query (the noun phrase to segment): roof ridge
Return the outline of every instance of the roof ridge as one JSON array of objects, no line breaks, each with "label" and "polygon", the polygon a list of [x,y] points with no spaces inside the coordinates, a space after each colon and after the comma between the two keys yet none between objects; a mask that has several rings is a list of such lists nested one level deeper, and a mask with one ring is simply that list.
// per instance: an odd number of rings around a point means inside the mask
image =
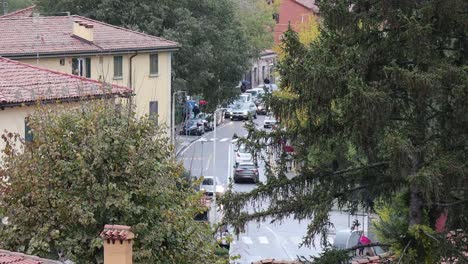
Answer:
[{"label": "roof ridge", "polygon": [[[0,56],[0,60],[3,60],[9,63],[11,63],[27,67],[46,72],[57,74],[64,76],[70,77],[74,79],[90,82],[92,82],[98,84],[107,84],[109,83],[102,82],[93,79],[87,78],[80,76],[61,72],[45,68],[38,67],[33,65],[14,60],[13,60],[3,57]],[[111,83],[110,84],[114,87],[123,89],[128,90],[132,90],[128,87],[124,86]]]},{"label": "roof ridge", "polygon": [[21,9],[17,10],[11,13],[10,13],[0,16],[1,19],[6,18],[10,18],[8,17],[13,16],[22,12],[27,11],[31,9],[37,8],[36,7],[36,5],[34,5]]},{"label": "roof ridge", "polygon": [[99,24],[112,27],[118,29],[137,34],[154,38],[158,40],[161,40],[169,42],[178,46],[179,46],[179,43],[160,37],[155,36],[145,33],[129,29],[119,26],[114,25],[100,21],[86,17],[85,17],[78,15],[72,15],[70,16],[74,17],[91,21],[95,23],[99,23]]}]

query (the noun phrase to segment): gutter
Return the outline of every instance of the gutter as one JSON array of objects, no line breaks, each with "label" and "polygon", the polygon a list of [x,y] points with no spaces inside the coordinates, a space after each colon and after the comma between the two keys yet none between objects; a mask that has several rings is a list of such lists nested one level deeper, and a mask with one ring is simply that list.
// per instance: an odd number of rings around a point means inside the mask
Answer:
[{"label": "gutter", "polygon": [[[129,83],[128,87],[134,92],[133,86],[132,75],[132,62],[133,58],[137,56],[138,55],[138,51],[134,51],[136,52],[131,56],[130,55],[129,62]],[[132,107],[132,98],[134,97],[129,97],[129,106]]]},{"label": "gutter", "polygon": [[30,58],[35,59],[38,55],[42,58],[55,58],[59,57],[80,56],[87,56],[100,55],[107,54],[105,55],[116,54],[130,54],[134,52],[155,52],[168,51],[166,52],[178,51],[180,48],[180,46],[165,46],[167,47],[149,48],[127,49],[122,50],[122,49],[107,50],[89,51],[81,51],[73,52],[65,51],[37,53],[20,53],[4,54],[0,54],[0,56],[7,58],[14,59],[26,59]]}]

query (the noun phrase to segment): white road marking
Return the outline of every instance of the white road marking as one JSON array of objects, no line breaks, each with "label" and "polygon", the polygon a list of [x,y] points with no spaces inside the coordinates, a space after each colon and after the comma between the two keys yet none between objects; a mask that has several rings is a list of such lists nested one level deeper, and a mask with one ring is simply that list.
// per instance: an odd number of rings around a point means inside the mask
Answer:
[{"label": "white road marking", "polygon": [[206,164],[206,169],[204,170],[208,170],[208,168],[209,168],[212,157],[212,154],[210,154],[208,158],[207,165]]},{"label": "white road marking", "polygon": [[[260,225],[264,227],[266,229],[271,233],[272,233],[276,240],[279,241],[283,241],[277,233],[265,224],[261,223]],[[284,245],[284,243],[281,243],[281,246],[283,250],[290,259],[293,259],[293,257]]]},{"label": "white road marking", "polygon": [[209,139],[209,141],[215,141],[216,139],[217,138],[213,138]]},{"label": "white road marking", "polygon": [[262,244],[269,244],[269,242],[267,238],[268,237],[263,236],[259,236],[261,237],[258,237],[259,242]]},{"label": "white road marking", "polygon": [[229,140],[231,138],[224,138],[219,141],[220,142],[225,142]]},{"label": "white road marking", "polygon": [[253,242],[251,238],[249,237],[244,236],[242,237],[241,238],[243,243],[246,244],[250,245],[254,243]]}]

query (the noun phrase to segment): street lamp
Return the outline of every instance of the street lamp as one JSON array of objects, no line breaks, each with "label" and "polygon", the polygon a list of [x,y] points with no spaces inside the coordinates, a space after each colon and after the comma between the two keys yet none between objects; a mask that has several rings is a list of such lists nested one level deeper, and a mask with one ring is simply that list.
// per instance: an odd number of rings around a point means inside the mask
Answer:
[{"label": "street lamp", "polygon": [[[216,211],[216,192],[217,188],[216,165],[216,126],[217,128],[216,114],[218,111],[222,111],[222,109],[216,109],[213,113],[214,120],[213,118],[214,125],[213,134],[214,139],[213,144],[213,171],[214,189],[214,193],[213,204]],[[217,219],[217,215],[215,211],[215,223]]]},{"label": "street lamp", "polygon": [[175,150],[175,103],[176,95],[179,93],[186,93],[186,91],[177,91],[173,93],[172,98],[172,114],[171,131],[171,138],[172,144],[174,147]]}]

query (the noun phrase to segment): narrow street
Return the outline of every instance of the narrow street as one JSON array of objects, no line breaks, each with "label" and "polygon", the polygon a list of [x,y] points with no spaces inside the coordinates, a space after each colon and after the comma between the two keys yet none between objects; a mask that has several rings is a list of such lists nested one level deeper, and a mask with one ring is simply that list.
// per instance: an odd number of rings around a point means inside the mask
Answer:
[{"label": "narrow street", "polygon": [[[316,239],[316,248],[299,247],[302,241],[302,237],[306,232],[308,221],[299,222],[291,217],[281,223],[277,222],[266,221],[261,223],[252,222],[247,225],[244,233],[242,233],[231,243],[230,256],[240,255],[240,259],[235,262],[241,264],[249,264],[254,261],[269,258],[288,260],[293,260],[300,256],[317,256],[321,251],[319,238]],[[232,137],[235,133],[241,137],[246,136],[247,132],[244,128],[244,121],[231,121],[227,119],[224,123],[217,128],[217,136],[215,140],[212,132],[206,133],[198,139],[192,137],[194,141],[179,153],[178,159],[183,161],[184,167],[191,172],[191,176],[215,176],[218,185],[228,186],[232,173],[234,161],[234,151],[235,143],[232,143]],[[333,212],[330,216],[336,230],[347,229],[350,221],[348,214],[337,212]],[[247,192],[255,189],[255,184],[251,183],[238,183],[234,185],[234,191],[239,192]],[[259,162],[260,181],[264,182],[266,179],[264,173],[264,165],[262,161]],[[265,116],[258,116],[255,122],[259,128],[263,128],[263,123]],[[216,162],[214,170],[213,168],[213,161],[214,153],[213,144],[216,139]],[[333,239],[332,235],[329,239]]]}]

